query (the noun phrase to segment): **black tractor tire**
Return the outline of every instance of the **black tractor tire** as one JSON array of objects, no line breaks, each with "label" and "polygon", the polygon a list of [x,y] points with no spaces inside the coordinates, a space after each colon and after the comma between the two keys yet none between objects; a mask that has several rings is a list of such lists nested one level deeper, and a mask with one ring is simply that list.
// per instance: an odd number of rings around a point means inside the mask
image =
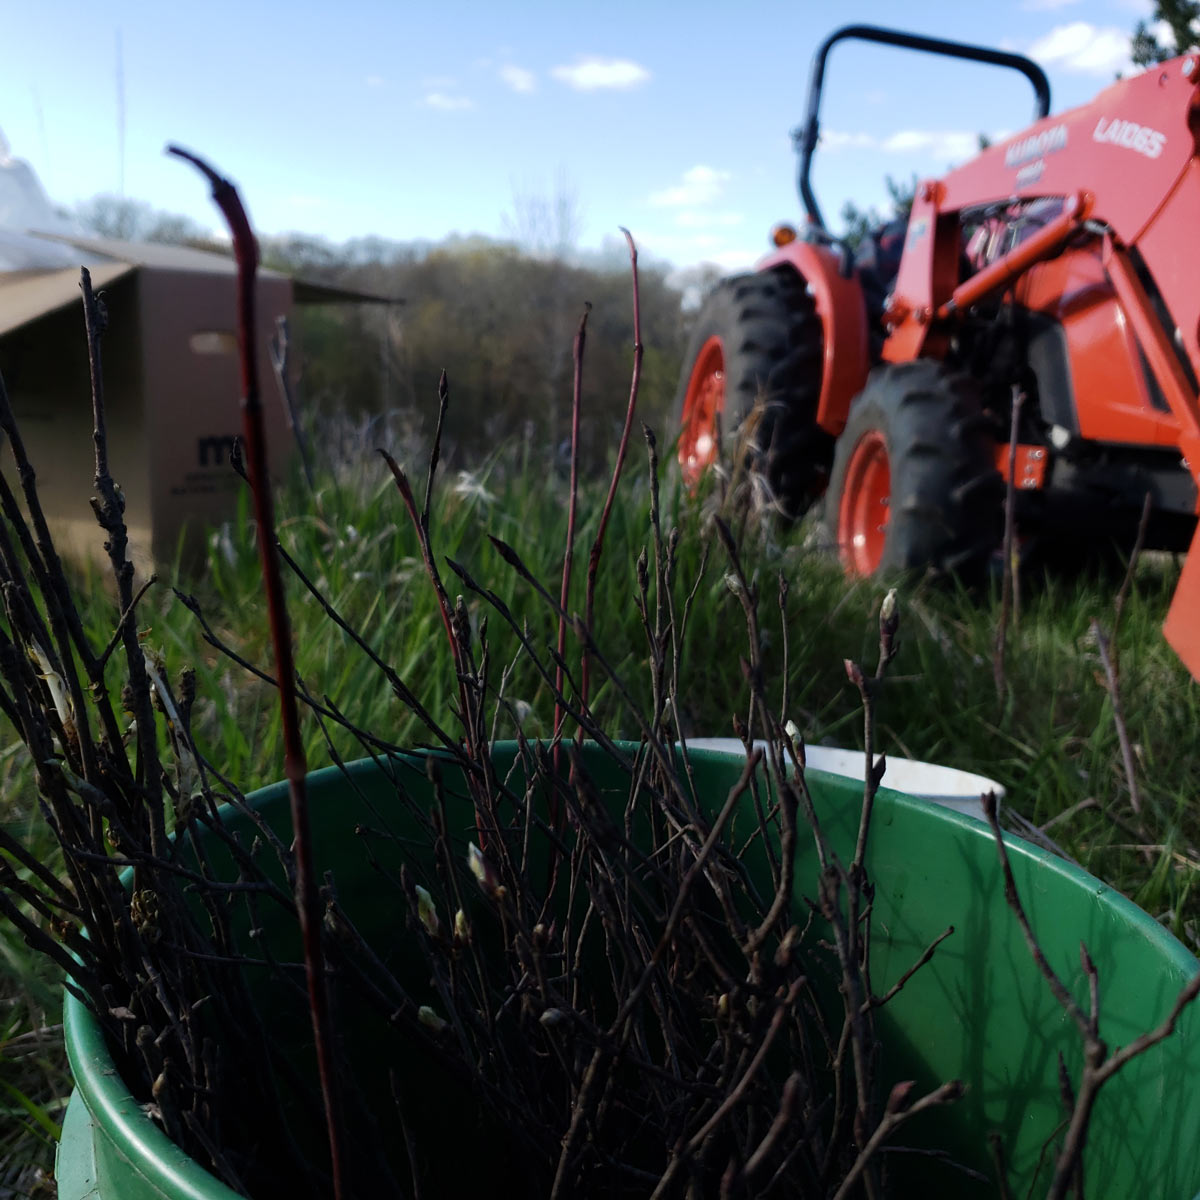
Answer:
[{"label": "black tractor tire", "polygon": [[[875,367],[859,397],[852,403],[846,427],[838,440],[825,502],[824,525],[849,574],[928,570],[976,582],[988,571],[1002,539],[1004,484],[995,464],[995,438],[981,405],[979,384],[972,377],[931,359]],[[874,525],[870,505],[855,511],[855,500],[871,493],[864,466],[883,453],[891,486],[884,487],[886,509]]]},{"label": "black tractor tire", "polygon": [[823,367],[823,331],[814,301],[804,281],[792,268],[783,266],[759,273],[735,276],[722,281],[709,296],[698,316],[684,361],[675,407],[681,426],[679,459],[688,477],[685,445],[690,445],[686,420],[689,391],[707,345],[718,338],[724,365],[723,405],[715,420],[703,425],[716,444],[715,460],[734,477],[748,480],[756,503],[793,518],[802,515],[825,489],[833,452],[833,438],[815,424]]}]

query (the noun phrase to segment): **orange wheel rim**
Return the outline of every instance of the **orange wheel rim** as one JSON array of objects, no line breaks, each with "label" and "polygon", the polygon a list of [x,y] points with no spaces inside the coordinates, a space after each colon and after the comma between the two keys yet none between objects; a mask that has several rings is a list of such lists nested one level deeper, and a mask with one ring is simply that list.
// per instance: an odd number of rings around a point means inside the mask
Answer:
[{"label": "orange wheel rim", "polygon": [[716,461],[719,451],[717,421],[725,406],[725,363],[722,340],[714,335],[704,343],[697,357],[690,376],[684,398],[678,456],[684,481],[689,486],[695,486],[708,468]]},{"label": "orange wheel rim", "polygon": [[837,538],[843,564],[850,575],[869,575],[879,567],[883,554],[890,515],[890,469],[885,438],[879,431],[872,430],[863,436],[855,446],[847,466],[838,513]]}]

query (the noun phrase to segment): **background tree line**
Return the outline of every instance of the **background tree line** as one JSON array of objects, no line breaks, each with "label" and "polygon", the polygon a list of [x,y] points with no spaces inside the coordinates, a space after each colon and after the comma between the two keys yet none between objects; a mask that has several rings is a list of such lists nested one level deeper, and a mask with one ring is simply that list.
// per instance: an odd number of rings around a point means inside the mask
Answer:
[{"label": "background tree line", "polygon": [[[573,248],[576,224],[569,200],[548,208],[520,197],[506,226],[516,241],[452,237],[440,243],[402,243],[371,236],[337,244],[319,238],[295,235],[261,238],[264,265],[303,279],[390,299],[390,303],[345,303],[295,306],[292,322],[304,416],[311,426],[344,416],[357,425],[380,415],[419,442],[429,438],[437,411],[437,379],[446,369],[452,402],[444,441],[452,464],[473,467],[511,438],[520,438],[530,450],[563,463],[570,427],[573,375],[572,342],[585,306],[590,304],[585,358],[581,439],[584,469],[603,470],[618,437],[628,398],[633,352],[632,294],[628,255],[623,241],[585,259]],[[663,437],[673,437],[673,403],[688,328],[679,290],[668,282],[668,267],[642,258],[639,267],[644,360],[638,411]],[[179,244],[225,252],[191,219],[156,210],[143,202],[100,195],[80,207],[75,214],[88,230],[109,238]]]},{"label": "background tree line", "polygon": [[[554,253],[533,253],[513,244],[471,237],[418,248],[349,243],[330,261],[320,261],[330,248],[301,239],[270,239],[264,247],[267,264],[303,277],[402,300],[400,305],[331,305],[299,310],[306,400],[321,413],[395,411],[407,414],[425,431],[436,410],[437,380],[444,367],[451,387],[451,437],[456,449],[473,461],[513,435],[558,454],[569,435],[573,376],[572,341],[586,305],[590,303],[584,369],[582,443],[586,467],[602,468],[616,442],[627,405],[633,349],[632,295],[628,260],[621,255],[600,266],[577,266]],[[680,293],[668,284],[664,267],[640,265],[642,337],[645,347],[640,404],[641,418],[667,434],[685,335]]]}]

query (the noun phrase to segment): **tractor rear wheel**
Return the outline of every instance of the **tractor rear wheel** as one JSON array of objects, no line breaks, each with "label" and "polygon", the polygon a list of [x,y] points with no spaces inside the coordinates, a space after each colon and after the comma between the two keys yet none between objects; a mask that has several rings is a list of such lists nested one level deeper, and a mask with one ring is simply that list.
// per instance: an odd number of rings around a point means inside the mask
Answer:
[{"label": "tractor rear wheel", "polygon": [[778,267],[768,271],[732,277],[717,285],[699,314],[685,360],[677,401],[681,429],[677,452],[685,482],[693,487],[708,469],[718,464],[734,469],[745,468],[756,500],[793,517],[800,516],[825,489],[834,440],[815,424],[822,376],[822,326],[804,281],[791,267]]},{"label": "tractor rear wheel", "polygon": [[927,570],[973,578],[985,571],[1001,539],[1003,482],[994,464],[994,441],[981,407],[976,380],[930,359],[876,367],[850,410],[846,427],[838,440],[825,506],[825,526],[849,575],[868,575],[880,570]]}]

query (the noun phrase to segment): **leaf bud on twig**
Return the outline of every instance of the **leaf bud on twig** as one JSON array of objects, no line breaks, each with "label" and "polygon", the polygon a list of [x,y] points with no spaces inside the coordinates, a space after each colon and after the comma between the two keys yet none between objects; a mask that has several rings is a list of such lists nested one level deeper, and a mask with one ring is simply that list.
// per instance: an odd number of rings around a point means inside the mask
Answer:
[{"label": "leaf bud on twig", "polygon": [[453,625],[455,637],[460,647],[468,647],[471,641],[471,634],[470,621],[463,595],[457,595],[453,613]]},{"label": "leaf bud on twig", "polygon": [[896,636],[899,626],[899,612],[896,588],[892,588],[887,592],[881,605],[879,622],[880,632],[880,653],[878,673],[882,672],[897,653]]},{"label": "leaf bud on twig", "polygon": [[899,622],[897,592],[897,588],[891,588],[886,594],[881,605],[880,616],[881,629],[885,629],[892,633],[896,632]]},{"label": "leaf bud on twig", "polygon": [[160,907],[158,895],[152,890],[143,888],[134,891],[130,900],[130,915],[135,927],[148,944],[155,944],[161,939],[162,933],[160,922]]},{"label": "leaf bud on twig", "polygon": [[990,790],[980,795],[981,806],[985,815],[989,821],[993,820],[996,816],[998,811],[997,799],[994,791]]},{"label": "leaf bud on twig", "polygon": [[416,885],[414,889],[417,897],[418,905],[418,915],[422,924],[431,936],[436,937],[440,934],[440,923],[433,900],[427,889],[420,885]]},{"label": "leaf bud on twig", "polygon": [[775,954],[774,960],[777,966],[784,968],[790,964],[794,948],[799,936],[799,928],[793,924],[788,929],[781,940]]},{"label": "leaf bud on twig", "polygon": [[436,1013],[434,1009],[428,1006],[421,1006],[418,1011],[418,1019],[421,1024],[436,1034],[440,1034],[448,1027],[448,1023]]},{"label": "leaf bud on twig", "polygon": [[892,1114],[901,1112],[909,1106],[912,1093],[915,1087],[915,1081],[910,1080],[899,1082],[893,1087],[886,1103],[886,1112]]},{"label": "leaf bud on twig", "polygon": [[801,731],[794,721],[790,719],[786,722],[784,730],[791,751],[797,764],[802,770],[806,765],[806,753],[805,746]]},{"label": "leaf bud on twig", "polygon": [[468,862],[472,873],[483,890],[490,895],[496,894],[499,882],[493,867],[485,858],[477,845],[471,841],[468,847]]},{"label": "leaf bud on twig", "polygon": [[196,673],[194,668],[186,665],[181,671],[179,681],[180,703],[182,709],[187,712],[191,708],[196,696]]},{"label": "leaf bud on twig", "polygon": [[59,673],[55,670],[47,654],[35,640],[30,646],[30,655],[38,665],[38,677],[46,684],[60,720],[64,727],[73,723],[73,715],[63,680]]}]

